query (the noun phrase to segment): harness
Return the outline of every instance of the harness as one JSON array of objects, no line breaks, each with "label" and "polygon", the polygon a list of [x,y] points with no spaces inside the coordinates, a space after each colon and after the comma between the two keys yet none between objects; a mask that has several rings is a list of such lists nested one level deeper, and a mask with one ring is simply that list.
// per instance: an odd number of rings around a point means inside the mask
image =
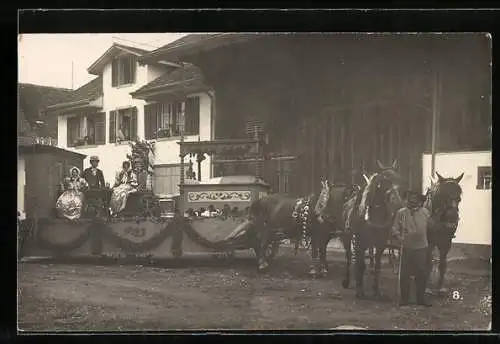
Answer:
[{"label": "harness", "polygon": [[297,239],[295,246],[295,250],[297,254],[297,252],[300,240],[303,240],[308,243],[310,236],[310,226],[312,219],[310,215],[310,210],[311,196],[305,198],[300,198],[296,201],[293,212],[292,211],[292,216],[295,220],[297,224],[301,228],[301,232]]},{"label": "harness", "polygon": [[[384,228],[391,225],[392,217],[389,217],[387,223],[380,225],[370,222],[370,215],[369,211],[372,207],[377,208],[381,207],[381,205],[372,205],[368,204],[368,197],[369,191],[374,180],[374,175],[370,179],[370,183],[366,186],[363,192],[360,204],[359,205],[358,212],[359,216],[365,220],[370,226],[380,228]],[[384,196],[387,198],[394,194],[398,197],[398,201],[402,203],[399,193],[396,186],[392,185],[393,186],[386,191]]]}]

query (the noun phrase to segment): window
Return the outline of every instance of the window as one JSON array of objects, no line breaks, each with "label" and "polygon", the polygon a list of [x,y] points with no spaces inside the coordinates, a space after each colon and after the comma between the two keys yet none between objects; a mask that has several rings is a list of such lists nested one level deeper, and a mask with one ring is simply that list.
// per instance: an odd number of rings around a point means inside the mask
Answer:
[{"label": "window", "polygon": [[67,146],[70,147],[88,145],[97,145],[105,143],[105,113],[92,113],[90,114],[81,114],[67,119]]},{"label": "window", "polygon": [[110,120],[109,133],[110,143],[125,141],[135,140],[137,136],[137,108],[135,107],[133,108],[123,109],[110,112]]},{"label": "window", "polygon": [[112,87],[115,87],[123,85],[131,84],[135,83],[136,67],[136,56],[132,55],[128,55],[130,56],[121,57],[113,60],[112,65]]},{"label": "window", "polygon": [[[185,102],[157,103],[149,104],[145,105],[145,135],[147,139],[170,137],[177,137],[181,135],[181,130],[184,123],[185,125],[185,135],[199,135],[199,122],[200,112],[199,97],[190,97]],[[183,122],[183,111],[185,116]]]},{"label": "window", "polygon": [[80,131],[80,121],[81,123],[80,117],[71,117],[67,119],[67,146],[70,147],[76,146],[81,138]]},{"label": "window", "polygon": [[154,167],[154,193],[158,195],[171,194],[178,194],[179,190],[178,186],[180,182],[180,165],[160,165]]},{"label": "window", "polygon": [[475,188],[482,190],[487,190],[492,188],[492,167],[490,166],[482,166],[478,167],[478,174],[477,187]]}]

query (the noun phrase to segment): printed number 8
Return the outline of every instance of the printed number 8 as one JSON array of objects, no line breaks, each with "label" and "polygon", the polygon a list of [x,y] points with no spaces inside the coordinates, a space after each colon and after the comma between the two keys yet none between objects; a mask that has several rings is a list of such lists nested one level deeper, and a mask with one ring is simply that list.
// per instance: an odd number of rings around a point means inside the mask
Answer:
[{"label": "printed number 8", "polygon": [[461,295],[460,295],[459,291],[455,291],[457,290],[453,291],[452,296],[453,300],[457,300],[461,299]]}]

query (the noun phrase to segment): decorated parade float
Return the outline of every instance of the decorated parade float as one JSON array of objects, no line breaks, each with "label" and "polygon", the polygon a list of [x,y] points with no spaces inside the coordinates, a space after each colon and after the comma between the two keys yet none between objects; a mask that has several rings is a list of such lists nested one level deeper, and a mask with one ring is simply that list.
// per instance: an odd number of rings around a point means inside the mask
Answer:
[{"label": "decorated parade float", "polygon": [[[180,142],[181,175],[178,195],[157,196],[152,189],[154,143],[143,141],[130,142],[131,152],[127,158],[137,173],[138,179],[146,181],[139,185],[136,191],[129,194],[124,209],[115,215],[110,212],[110,201],[112,190],[108,187],[101,189],[88,189],[84,191],[84,204],[80,218],[71,220],[60,216],[56,210],[56,201],[62,191],[56,187],[71,166],[77,166],[81,170],[85,156],[54,147],[50,151],[38,149],[30,151],[34,163],[26,166],[35,171],[52,168],[54,161],[62,161],[57,172],[48,171],[53,185],[47,191],[46,182],[42,183],[34,178],[27,180],[29,188],[26,194],[36,198],[30,201],[30,209],[25,219],[20,220],[21,255],[41,257],[88,257],[117,258],[130,257],[154,259],[159,258],[179,258],[183,256],[206,254],[216,257],[233,255],[236,250],[246,250],[252,248],[253,242],[246,230],[247,212],[252,202],[268,193],[269,187],[260,177],[262,150],[262,142],[258,139],[249,139],[184,142],[182,136]],[[202,181],[200,165],[206,156],[227,156],[228,154],[257,162],[256,175],[216,177]],[[186,156],[194,157],[198,163],[197,179],[191,164],[183,163]]]}]

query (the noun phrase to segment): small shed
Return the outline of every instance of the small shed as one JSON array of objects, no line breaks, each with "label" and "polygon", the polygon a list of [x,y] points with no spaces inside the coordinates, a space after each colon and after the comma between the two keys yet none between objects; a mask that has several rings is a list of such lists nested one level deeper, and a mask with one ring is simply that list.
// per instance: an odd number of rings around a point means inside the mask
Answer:
[{"label": "small shed", "polygon": [[50,144],[42,143],[38,142],[32,138],[26,138],[18,137],[18,183],[17,202],[18,212],[28,217],[34,217],[45,218],[53,216],[57,199],[61,191],[60,186],[61,181],[69,172],[69,168],[75,166],[82,170],[83,166],[83,161],[86,155],[59,148]]}]

